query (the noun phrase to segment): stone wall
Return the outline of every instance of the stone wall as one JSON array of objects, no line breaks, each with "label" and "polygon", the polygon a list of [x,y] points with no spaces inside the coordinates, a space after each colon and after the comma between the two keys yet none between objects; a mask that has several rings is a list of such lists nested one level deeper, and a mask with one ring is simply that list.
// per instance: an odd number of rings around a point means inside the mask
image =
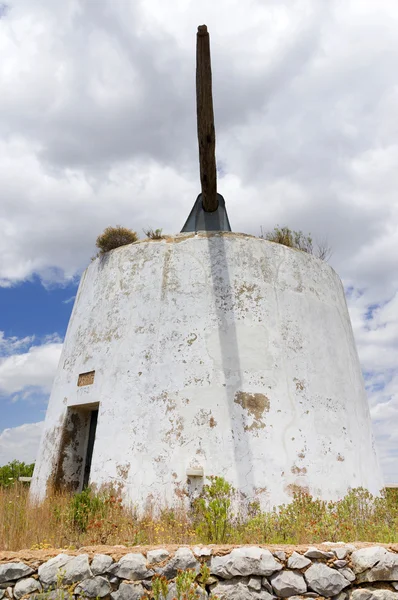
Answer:
[{"label": "stone wall", "polygon": [[111,600],[139,600],[143,597],[151,598],[152,583],[156,574],[167,577],[169,590],[167,600],[177,598],[175,579],[179,571],[195,570],[200,581],[204,563],[208,566],[210,574],[205,582],[196,587],[195,597],[201,600],[217,597],[221,600],[275,600],[279,598],[331,598],[335,600],[398,600],[398,548],[369,545],[365,547],[341,543],[310,547],[282,547],[278,550],[259,547],[182,547],[172,550],[159,548],[147,550],[135,548],[132,552],[123,547],[106,548],[106,553],[61,553],[46,560],[39,557],[41,553],[18,553],[25,560],[17,560],[18,554],[0,554],[0,600],[40,599],[53,600],[72,598],[95,598]]}]

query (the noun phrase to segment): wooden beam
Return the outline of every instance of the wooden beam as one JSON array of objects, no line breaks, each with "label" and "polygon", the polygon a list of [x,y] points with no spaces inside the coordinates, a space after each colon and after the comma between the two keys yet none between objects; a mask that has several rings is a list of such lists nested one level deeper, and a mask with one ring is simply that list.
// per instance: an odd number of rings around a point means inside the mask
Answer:
[{"label": "wooden beam", "polygon": [[217,188],[217,178],[215,154],[215,132],[212,93],[212,80],[210,50],[210,40],[206,25],[198,26],[197,39],[196,87],[197,103],[197,123],[199,150],[200,175],[202,190],[202,202],[204,210],[208,212],[212,212],[218,209]]}]

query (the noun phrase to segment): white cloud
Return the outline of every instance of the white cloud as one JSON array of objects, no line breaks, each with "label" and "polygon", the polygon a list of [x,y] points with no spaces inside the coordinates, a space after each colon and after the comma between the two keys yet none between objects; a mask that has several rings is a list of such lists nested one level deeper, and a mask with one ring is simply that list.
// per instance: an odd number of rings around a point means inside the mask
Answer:
[{"label": "white cloud", "polygon": [[[49,395],[62,349],[62,342],[60,336],[56,333],[43,337],[41,345],[33,345],[34,337],[19,338],[15,337],[7,338],[0,331],[0,413],[5,410],[1,403],[20,401],[21,408],[24,403],[30,403],[30,410],[39,402],[42,406]],[[7,428],[0,432],[0,466],[15,459],[27,462],[33,462],[36,456],[43,422],[31,424],[25,424],[17,427]],[[22,411],[23,418],[23,408],[16,409]]]},{"label": "white cloud", "polygon": [[4,465],[13,460],[19,460],[27,463],[31,463],[35,461],[40,441],[41,431],[42,433],[43,422],[31,424],[26,424],[13,428],[8,428],[0,432],[0,466]]},{"label": "white cloud", "polygon": [[349,300],[350,312],[362,367],[365,373],[365,380],[370,404],[374,430],[378,445],[380,460],[387,483],[398,483],[398,372],[397,368],[398,360],[398,293],[381,304],[375,302],[373,290],[359,294],[349,294]]},{"label": "white cloud", "polygon": [[50,342],[37,346],[31,346],[28,351],[20,354],[15,354],[4,358],[0,358],[0,395],[7,395],[11,396],[23,392],[32,388],[38,389],[47,394],[50,390],[60,356],[62,347],[62,343],[58,342]]},{"label": "white cloud", "polygon": [[[121,224],[139,231],[149,226],[169,232],[180,231],[199,190],[195,113],[195,27],[206,21],[211,35],[218,164],[223,167],[218,190],[224,195],[233,229],[257,234],[278,224],[309,232],[320,240],[326,238],[333,249],[332,263],[348,288],[355,290],[348,299],[362,364],[367,373],[371,406],[385,470],[398,481],[398,468],[393,461],[398,443],[391,431],[397,403],[398,219],[397,189],[398,131],[396,108],[398,97],[397,45],[398,5],[394,0],[380,0],[376,3],[352,0],[321,3],[316,0],[253,0],[249,7],[236,0],[176,0],[171,5],[160,0],[138,0],[87,2],[76,0],[55,3],[50,0],[10,0],[8,13],[2,16],[0,42],[0,198],[0,285],[8,286],[38,273],[46,286],[73,278],[89,263],[97,235],[108,225]],[[0,362],[0,385],[7,393],[23,393],[31,384],[49,388],[58,350],[56,341],[13,356],[25,348],[9,346],[9,357]],[[371,305],[378,305],[371,319],[366,318]]]},{"label": "white cloud", "polygon": [[[344,278],[353,277],[359,285],[384,285],[397,265],[394,251],[398,216],[394,196],[398,181],[395,166],[398,150],[395,111],[398,82],[395,66],[398,52],[395,42],[396,4],[391,0],[381,0],[376,7],[350,0],[350,11],[343,3],[321,4],[314,0],[261,3],[252,1],[250,11],[235,1],[233,11],[228,1],[175,4],[173,10],[156,0],[116,3],[105,0],[94,5],[76,0],[61,8],[46,0],[14,0],[2,22],[0,81],[3,92],[0,98],[0,188],[3,200],[0,218],[4,234],[0,243],[0,275],[5,285],[39,273],[47,282],[72,277],[89,262],[96,236],[105,226],[121,222],[140,231],[149,225],[173,232],[180,229],[198,192],[197,143],[195,138],[194,59],[196,25],[207,20],[212,39],[218,159],[227,175],[219,182],[235,229],[256,233],[279,222],[328,238],[334,248],[333,263]],[[252,207],[243,211],[242,202]]]},{"label": "white cloud", "polygon": [[12,354],[20,351],[30,345],[34,340],[34,336],[27,336],[23,338],[19,338],[16,336],[6,337],[3,331],[0,331],[0,357],[6,355]]}]

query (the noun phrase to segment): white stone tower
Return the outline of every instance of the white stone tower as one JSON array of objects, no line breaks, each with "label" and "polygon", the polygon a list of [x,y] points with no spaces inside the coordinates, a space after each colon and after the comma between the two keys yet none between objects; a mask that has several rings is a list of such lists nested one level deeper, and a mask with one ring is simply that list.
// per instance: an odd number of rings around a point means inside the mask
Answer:
[{"label": "white stone tower", "polygon": [[373,443],[369,410],[342,284],[331,267],[309,254],[251,236],[230,232],[223,198],[217,195],[214,154],[214,125],[210,109],[211,85],[203,86],[210,74],[207,31],[201,28],[198,35],[198,128],[201,162],[202,191],[181,234],[161,240],[146,240],[118,248],[95,260],[82,276],[49,403],[42,440],[31,487],[32,495],[42,499],[49,484],[77,490],[88,484],[119,486],[125,496],[142,507],[148,498],[170,503],[181,490],[195,491],[208,475],[222,475],[249,498],[258,497],[264,509],[289,500],[298,486],[325,500],[343,496],[350,487],[362,486],[377,494],[383,485]]}]

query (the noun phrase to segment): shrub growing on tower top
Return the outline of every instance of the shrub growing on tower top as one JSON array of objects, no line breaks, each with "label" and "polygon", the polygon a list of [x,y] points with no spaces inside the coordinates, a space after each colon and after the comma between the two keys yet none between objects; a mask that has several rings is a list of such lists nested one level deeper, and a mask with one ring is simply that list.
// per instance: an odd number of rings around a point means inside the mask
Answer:
[{"label": "shrub growing on tower top", "polygon": [[285,226],[285,227],[276,226],[274,230],[265,234],[265,239],[277,243],[304,251],[309,253],[313,253],[312,239],[310,235],[306,235],[299,231],[294,231]]},{"label": "shrub growing on tower top", "polygon": [[306,235],[301,231],[294,231],[285,226],[283,227],[276,226],[273,230],[264,234],[262,231],[260,237],[264,238],[269,241],[284,245],[313,255],[323,260],[328,260],[332,253],[331,249],[326,241],[317,244],[314,249],[312,235]]},{"label": "shrub growing on tower top", "polygon": [[165,236],[162,233],[162,229],[157,229],[153,230],[152,228],[148,228],[146,231],[144,228],[144,232],[147,237],[148,238],[154,240],[159,240],[164,239]]},{"label": "shrub growing on tower top", "polygon": [[137,233],[127,228],[119,226],[114,227],[110,226],[105,229],[103,233],[97,237],[96,244],[97,248],[99,248],[99,254],[103,254],[118,247],[136,242],[138,239]]}]

